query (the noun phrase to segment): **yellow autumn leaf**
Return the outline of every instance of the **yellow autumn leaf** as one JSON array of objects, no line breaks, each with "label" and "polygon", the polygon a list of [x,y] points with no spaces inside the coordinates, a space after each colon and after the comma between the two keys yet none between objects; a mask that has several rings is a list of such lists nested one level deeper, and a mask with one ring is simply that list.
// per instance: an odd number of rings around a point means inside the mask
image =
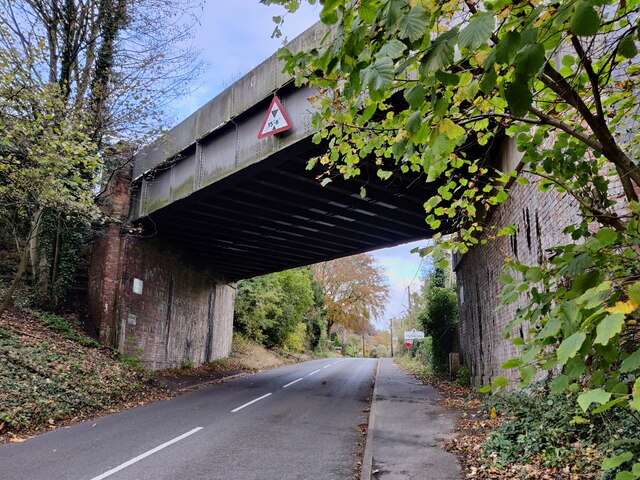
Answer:
[{"label": "yellow autumn leaf", "polygon": [[638,308],[639,304],[633,300],[630,299],[624,302],[620,301],[613,306],[606,308],[606,311],[613,314],[613,313],[628,314],[634,312]]}]

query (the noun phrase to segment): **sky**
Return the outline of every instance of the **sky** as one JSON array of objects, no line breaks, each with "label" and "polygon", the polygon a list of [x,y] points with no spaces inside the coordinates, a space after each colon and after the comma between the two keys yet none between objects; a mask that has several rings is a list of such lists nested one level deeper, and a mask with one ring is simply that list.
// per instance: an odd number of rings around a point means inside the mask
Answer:
[{"label": "sky", "polygon": [[[258,0],[209,0],[204,6],[200,19],[200,26],[195,33],[194,46],[201,49],[208,67],[190,95],[174,103],[174,120],[176,124],[210,100],[236,80],[273,54],[281,46],[284,38],[292,39],[315,23],[319,16],[319,7],[305,4],[293,15],[287,15],[282,29],[283,37],[279,39],[270,38],[275,25],[271,17],[285,13],[281,6],[266,6],[259,4]],[[390,318],[402,315],[407,306],[407,286],[414,292],[420,285],[419,270],[427,260],[422,261],[418,255],[410,253],[413,248],[427,245],[426,240],[373,252],[378,264],[384,268],[390,289],[390,299],[384,316],[375,325],[380,329],[386,327]]]}]

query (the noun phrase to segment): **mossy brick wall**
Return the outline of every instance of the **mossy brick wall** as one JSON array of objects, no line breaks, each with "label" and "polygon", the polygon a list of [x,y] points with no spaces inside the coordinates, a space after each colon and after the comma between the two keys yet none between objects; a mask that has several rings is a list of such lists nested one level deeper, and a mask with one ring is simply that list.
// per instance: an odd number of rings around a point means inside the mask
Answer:
[{"label": "mossy brick wall", "polygon": [[[531,176],[529,185],[513,184],[507,201],[492,212],[489,223],[499,228],[514,224],[518,226],[518,232],[512,237],[500,237],[483,245],[478,245],[462,257],[456,266],[457,284],[460,307],[459,340],[462,359],[470,368],[474,387],[489,384],[492,378],[499,376],[517,378],[516,370],[501,370],[502,363],[518,355],[516,347],[503,338],[503,330],[514,317],[515,311],[526,299],[521,298],[517,304],[500,307],[502,285],[498,278],[506,258],[514,258],[528,264],[542,264],[548,260],[545,250],[550,247],[570,242],[570,238],[562,233],[564,228],[578,219],[578,206],[569,194],[552,191],[540,192],[535,181]],[[525,338],[527,327],[523,326],[513,333]]]}]

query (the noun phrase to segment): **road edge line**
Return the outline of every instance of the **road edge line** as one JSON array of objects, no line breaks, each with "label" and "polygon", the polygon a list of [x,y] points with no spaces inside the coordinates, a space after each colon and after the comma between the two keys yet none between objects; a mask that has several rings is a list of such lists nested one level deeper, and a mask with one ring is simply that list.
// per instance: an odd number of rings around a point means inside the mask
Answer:
[{"label": "road edge line", "polygon": [[360,480],[370,480],[372,473],[373,451],[373,429],[375,421],[375,407],[378,385],[379,374],[381,359],[377,360],[376,370],[374,382],[374,386],[369,414],[369,416],[365,446],[362,465],[361,469]]}]

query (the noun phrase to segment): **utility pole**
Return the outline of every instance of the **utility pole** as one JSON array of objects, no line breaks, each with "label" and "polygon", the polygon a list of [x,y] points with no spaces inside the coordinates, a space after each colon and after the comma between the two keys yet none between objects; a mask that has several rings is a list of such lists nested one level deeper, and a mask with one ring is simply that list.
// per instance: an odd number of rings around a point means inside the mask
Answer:
[{"label": "utility pole", "polygon": [[393,359],[394,354],[393,347],[394,343],[393,330],[393,319],[390,319],[390,331],[391,336],[390,338],[391,356]]}]

